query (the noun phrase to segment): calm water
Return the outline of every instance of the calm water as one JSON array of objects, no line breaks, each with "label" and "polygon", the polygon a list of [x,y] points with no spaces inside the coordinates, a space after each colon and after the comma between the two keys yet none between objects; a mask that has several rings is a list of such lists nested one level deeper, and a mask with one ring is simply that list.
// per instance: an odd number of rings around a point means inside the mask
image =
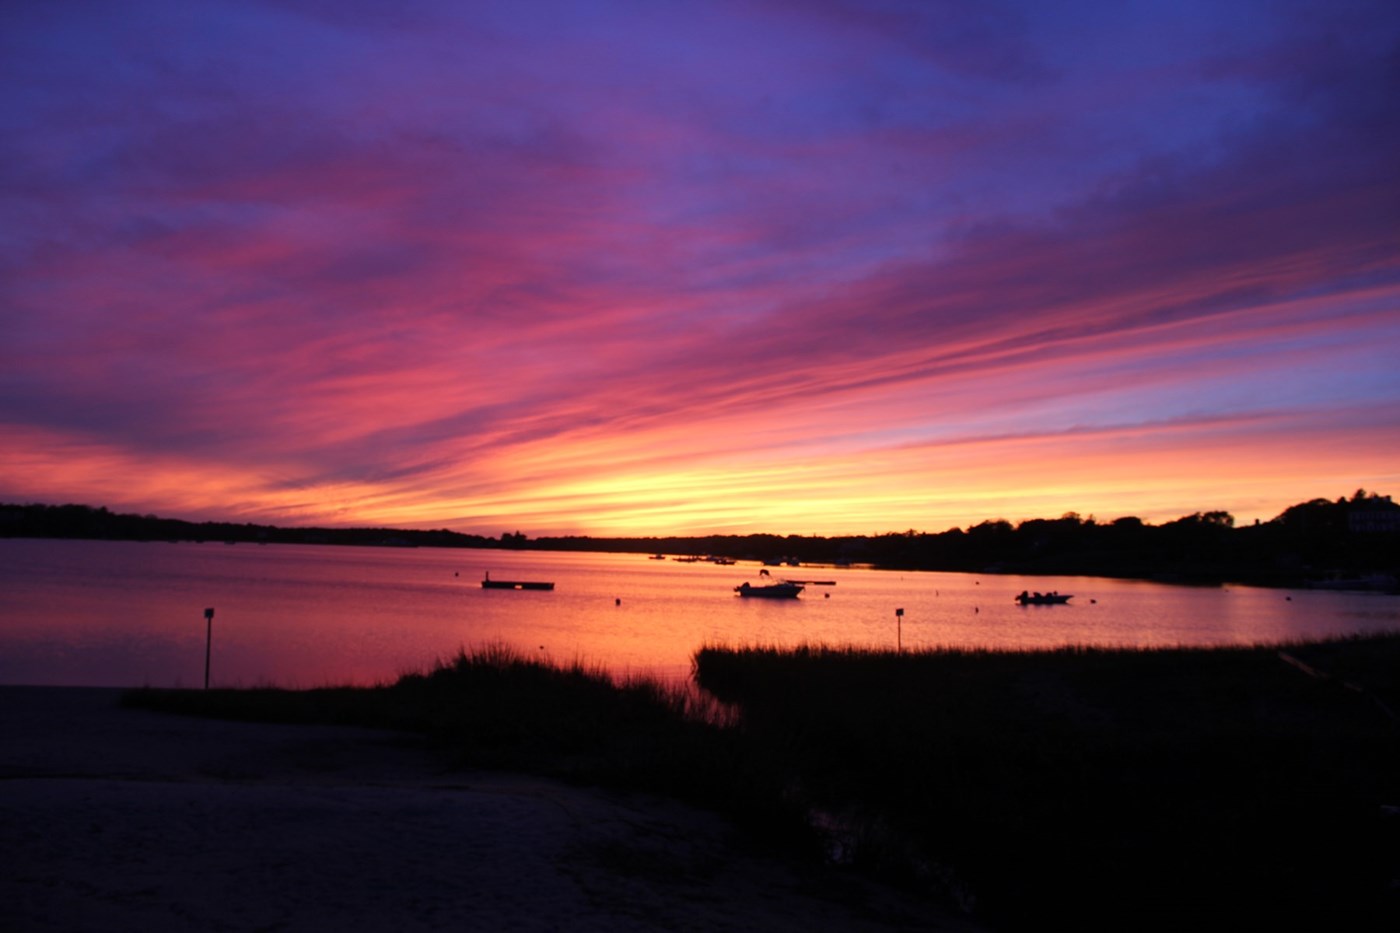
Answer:
[{"label": "calm water", "polygon": [[[1400,629],[1400,598],[1375,594],[1268,590],[1244,587],[1196,588],[1094,578],[1000,576],[819,568],[774,568],[773,576],[836,581],[836,586],[810,586],[798,601],[739,599],[731,588],[744,581],[760,582],[755,562],[727,566],[652,560],[640,555],[268,545],[187,544],[0,539],[0,683],[108,686],[198,686],[204,681],[205,607],[214,607],[212,684],[302,687],[384,681],[474,646],[501,643],[563,663],[580,659],[615,671],[686,676],[693,651],[705,643],[795,645],[805,643],[914,648],[932,646],[1042,647],[1069,644],[1136,646],[1236,644]],[[478,583],[487,570],[498,579],[553,580],[554,592],[482,590]],[[1023,589],[1074,593],[1068,606],[1019,607],[1011,599]]]}]

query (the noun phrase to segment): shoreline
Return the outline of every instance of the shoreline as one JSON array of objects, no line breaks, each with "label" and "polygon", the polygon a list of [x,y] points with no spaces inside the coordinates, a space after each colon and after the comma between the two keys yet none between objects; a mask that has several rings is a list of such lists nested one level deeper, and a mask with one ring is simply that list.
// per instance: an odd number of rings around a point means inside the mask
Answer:
[{"label": "shoreline", "polygon": [[974,930],[974,924],[925,902],[848,876],[796,865],[754,850],[720,816],[656,797],[583,788],[521,774],[450,770],[424,740],[413,735],[343,726],[274,725],[208,719],[119,707],[121,688],[0,686],[0,858],[13,867],[0,884],[9,930],[396,929],[769,930]]}]

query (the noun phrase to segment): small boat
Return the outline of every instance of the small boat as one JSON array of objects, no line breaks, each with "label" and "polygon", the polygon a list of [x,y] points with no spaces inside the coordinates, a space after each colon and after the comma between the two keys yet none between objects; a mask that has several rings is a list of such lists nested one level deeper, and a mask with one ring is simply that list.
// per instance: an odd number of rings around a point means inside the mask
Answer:
[{"label": "small boat", "polygon": [[804,589],[803,585],[787,581],[781,581],[776,583],[754,586],[746,582],[733,589],[739,595],[745,597],[780,598],[796,598]]},{"label": "small boat", "polygon": [[1030,593],[1023,591],[1015,597],[1015,601],[1021,605],[1049,605],[1066,604],[1072,598],[1072,594],[1061,594],[1057,592],[1043,593]]},{"label": "small boat", "polygon": [[1323,579],[1312,579],[1305,582],[1309,589],[1369,591],[1378,592],[1393,592],[1397,590],[1397,579],[1393,574],[1376,573],[1367,575],[1353,575],[1335,574]]},{"label": "small boat", "polygon": [[488,571],[481,583],[483,589],[535,590],[554,590],[554,582],[521,581],[492,580]]}]

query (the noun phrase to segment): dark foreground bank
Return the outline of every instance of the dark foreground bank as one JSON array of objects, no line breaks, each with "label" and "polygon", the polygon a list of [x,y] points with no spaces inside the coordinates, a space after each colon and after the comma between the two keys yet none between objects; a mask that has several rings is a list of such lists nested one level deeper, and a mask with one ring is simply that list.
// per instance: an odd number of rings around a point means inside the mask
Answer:
[{"label": "dark foreground bank", "polygon": [[967,931],[970,924],[884,886],[834,876],[747,846],[729,823],[712,813],[651,795],[619,794],[515,773],[451,768],[429,742],[407,733],[320,725],[274,725],[182,716],[120,706],[118,689],[0,687],[0,931],[139,933],[224,930],[335,931],[578,931],[582,933],[847,930],[880,933],[905,930]]},{"label": "dark foreground bank", "polygon": [[940,910],[965,911],[977,921],[1005,929],[1081,928],[1192,929],[1253,926],[1394,929],[1399,918],[1395,880],[1400,874],[1400,745],[1393,710],[1400,706],[1400,636],[1382,636],[1278,647],[1125,651],[1092,649],[1007,653],[956,651],[904,654],[821,649],[779,650],[707,647],[696,654],[697,681],[727,707],[698,700],[691,692],[644,683],[614,684],[600,672],[552,668],[496,650],[379,688],[300,691],[136,691],[126,697],[131,704],[230,717],[369,725],[422,733],[465,765],[528,770],[577,782],[664,793],[720,811],[793,856],[835,858],[852,873],[900,885]]}]

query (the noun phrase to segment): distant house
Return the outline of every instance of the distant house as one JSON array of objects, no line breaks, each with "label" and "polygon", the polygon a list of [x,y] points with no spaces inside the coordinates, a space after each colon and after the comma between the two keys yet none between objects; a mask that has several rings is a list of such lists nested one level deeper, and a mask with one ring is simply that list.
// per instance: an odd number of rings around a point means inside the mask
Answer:
[{"label": "distant house", "polygon": [[1400,534],[1400,506],[1392,502],[1389,496],[1372,496],[1365,499],[1353,500],[1347,516],[1349,531],[1354,533],[1373,534]]}]

